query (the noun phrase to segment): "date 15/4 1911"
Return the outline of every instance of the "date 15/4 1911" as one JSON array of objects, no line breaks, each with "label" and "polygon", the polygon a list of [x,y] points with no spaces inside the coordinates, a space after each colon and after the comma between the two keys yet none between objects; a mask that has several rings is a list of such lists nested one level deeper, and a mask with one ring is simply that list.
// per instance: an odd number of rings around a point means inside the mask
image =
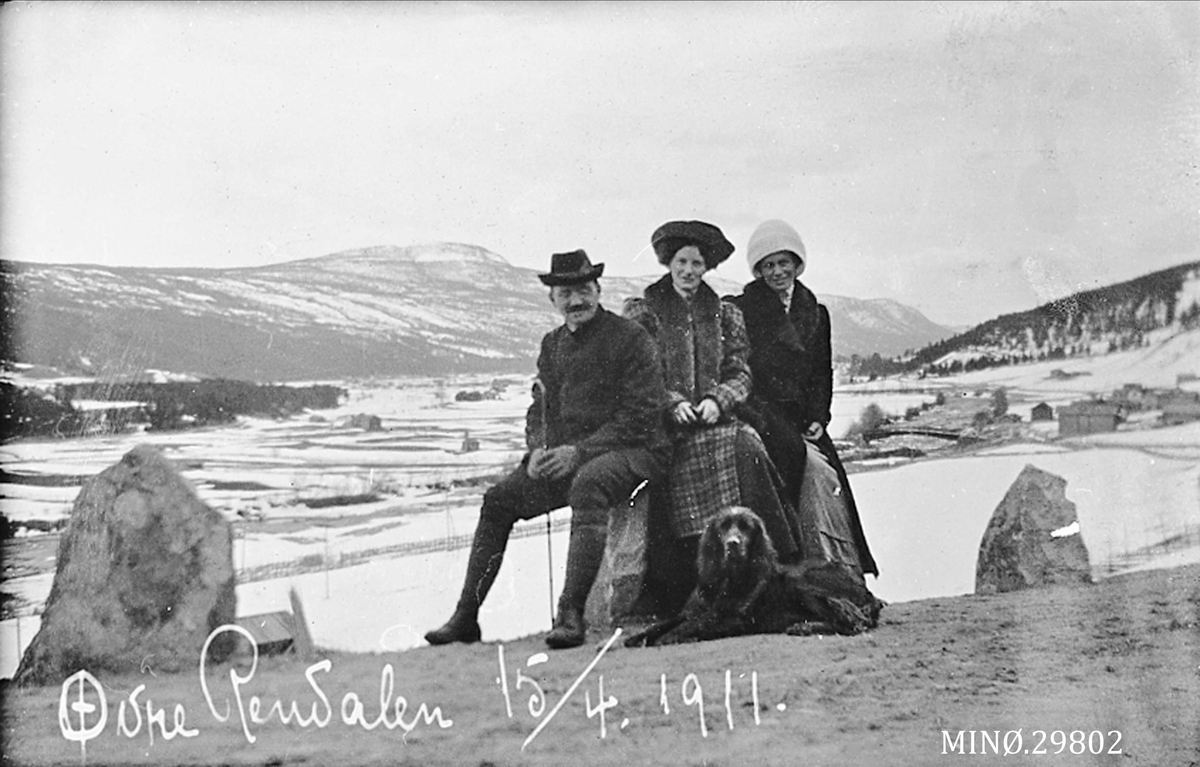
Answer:
[{"label": "date 15/4 1911", "polygon": [[1022,729],[1005,731],[993,730],[942,731],[942,754],[979,755],[1047,755],[1067,753],[1078,755],[1085,754],[1121,754],[1122,733],[1116,730],[1106,731],[1094,730],[1090,731],[1032,730],[1026,735]]}]

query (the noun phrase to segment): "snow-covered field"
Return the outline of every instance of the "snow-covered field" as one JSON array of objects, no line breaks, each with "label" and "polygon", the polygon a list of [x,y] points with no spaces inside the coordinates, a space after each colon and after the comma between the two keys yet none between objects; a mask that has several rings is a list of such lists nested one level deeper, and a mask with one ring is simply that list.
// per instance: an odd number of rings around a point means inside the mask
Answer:
[{"label": "snow-covered field", "polygon": [[[274,578],[244,582],[238,587],[239,615],[288,609],[287,589],[297,588],[319,647],[363,651],[401,650],[421,644],[421,635],[447,618],[456,600],[485,483],[457,484],[453,481],[499,473],[514,465],[522,448],[529,382],[516,377],[498,400],[454,402],[457,390],[487,388],[491,379],[447,381],[387,381],[351,385],[352,399],[338,410],[283,421],[245,420],[230,428],[61,442],[27,441],[4,445],[0,458],[8,472],[88,476],[113,464],[136,443],[155,443],[177,462],[203,499],[235,521],[234,564],[240,571],[302,560],[323,563]],[[966,457],[922,461],[852,476],[866,531],[882,573],[871,586],[880,597],[891,602],[972,592],[978,545],[991,513],[1027,462],[1066,478],[1096,577],[1134,568],[1200,561],[1200,423],[1172,428],[1136,430],[1081,439],[1015,444]],[[480,617],[485,639],[507,639],[547,629],[550,621],[550,582],[562,588],[566,543],[566,511],[557,512],[548,552],[545,520],[531,521],[511,543],[499,580]],[[49,573],[6,579],[3,588],[28,602],[21,618],[4,621],[0,638],[0,677],[10,676],[38,624],[35,609],[48,594],[53,575]],[[3,484],[0,508],[10,519],[56,518],[68,508],[78,488]],[[894,413],[933,397],[923,391],[855,387],[835,395],[835,435],[871,401]],[[1055,395],[1058,383],[1032,365],[1003,372],[1014,412]],[[1114,382],[1095,365],[1092,374],[1067,383],[1108,391],[1124,383],[1122,368],[1105,357]],[[310,509],[303,501],[375,492],[379,501]],[[355,412],[379,415],[385,430],[370,433],[340,425]],[[398,552],[403,544],[444,541],[449,551]],[[973,374],[940,385],[987,386]],[[477,452],[460,451],[466,431],[481,444]],[[360,565],[340,566],[339,560],[372,549]]]}]

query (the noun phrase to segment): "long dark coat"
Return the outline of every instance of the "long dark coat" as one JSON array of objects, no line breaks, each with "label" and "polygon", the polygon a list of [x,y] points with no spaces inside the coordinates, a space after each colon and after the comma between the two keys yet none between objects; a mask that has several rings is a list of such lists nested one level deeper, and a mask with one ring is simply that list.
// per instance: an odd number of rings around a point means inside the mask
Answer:
[{"label": "long dark coat", "polygon": [[[757,428],[792,497],[797,497],[806,462],[803,435],[813,421],[827,427],[831,419],[832,383],[831,331],[828,311],[802,283],[796,281],[790,308],[786,309],[776,293],[760,279],[745,285],[742,295],[730,299],[742,310],[751,346],[749,362],[753,378],[753,388],[745,415]],[[825,432],[815,444],[836,471],[844,493],[849,516],[849,525],[864,573],[878,574],[878,569],[867,544],[848,478],[829,435]]]}]

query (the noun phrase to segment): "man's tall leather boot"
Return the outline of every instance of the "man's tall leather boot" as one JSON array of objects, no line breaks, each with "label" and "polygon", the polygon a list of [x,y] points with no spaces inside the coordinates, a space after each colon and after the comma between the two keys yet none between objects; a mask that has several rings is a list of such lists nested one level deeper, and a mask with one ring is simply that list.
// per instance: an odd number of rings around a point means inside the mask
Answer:
[{"label": "man's tall leather boot", "polygon": [[425,638],[431,645],[442,645],[455,642],[470,643],[479,642],[481,635],[478,619],[479,609],[493,584],[500,568],[512,526],[491,520],[487,515],[481,515],[473,540],[462,591],[454,613],[445,625],[426,633]]},{"label": "man's tall leather boot", "polygon": [[564,588],[559,600],[558,615],[551,630],[544,640],[553,650],[581,646],[586,641],[586,628],[584,612],[588,596],[598,573],[605,552],[607,524],[586,524],[578,525],[573,522],[570,537]]}]

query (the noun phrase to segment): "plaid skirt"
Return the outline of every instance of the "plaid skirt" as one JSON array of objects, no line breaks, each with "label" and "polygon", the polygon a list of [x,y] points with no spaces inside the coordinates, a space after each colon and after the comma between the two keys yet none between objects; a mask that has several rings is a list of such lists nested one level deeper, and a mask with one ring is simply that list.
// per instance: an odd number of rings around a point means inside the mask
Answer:
[{"label": "plaid skirt", "polygon": [[786,561],[795,558],[800,549],[800,527],[791,506],[781,500],[782,483],[757,432],[743,422],[730,422],[686,432],[676,438],[673,462],[666,481],[665,501],[672,534],[676,537],[700,535],[710,520],[728,506],[745,506],[754,510],[762,519],[780,557]]}]

